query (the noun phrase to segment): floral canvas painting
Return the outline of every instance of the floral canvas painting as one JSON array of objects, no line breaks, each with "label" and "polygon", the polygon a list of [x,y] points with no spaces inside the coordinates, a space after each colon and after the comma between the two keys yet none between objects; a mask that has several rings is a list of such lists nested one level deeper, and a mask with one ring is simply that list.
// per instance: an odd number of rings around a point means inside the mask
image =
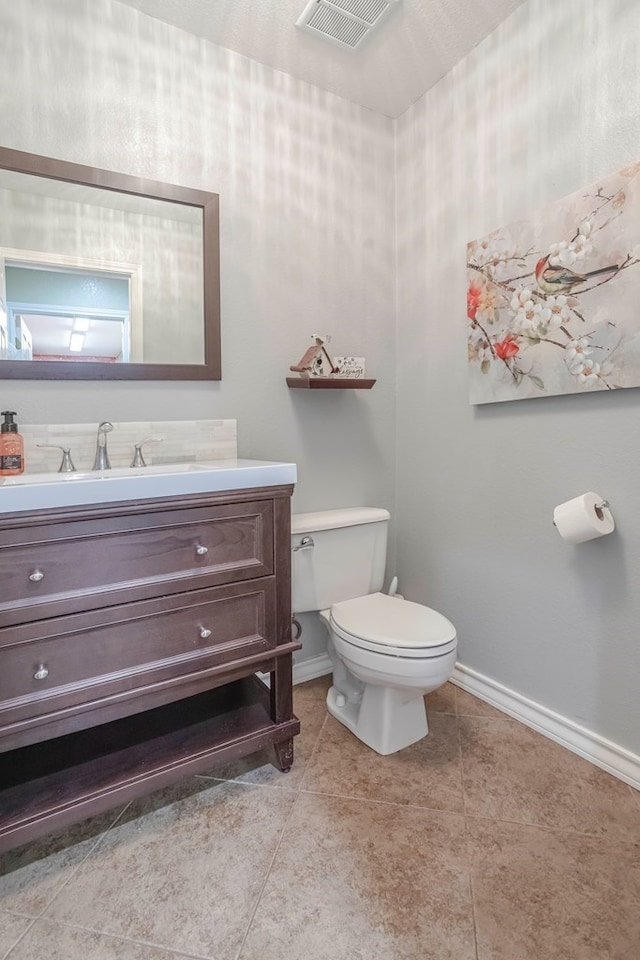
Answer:
[{"label": "floral canvas painting", "polygon": [[505,227],[467,245],[468,288],[467,297],[470,403],[481,403],[640,386],[640,162],[557,202],[539,218]]}]

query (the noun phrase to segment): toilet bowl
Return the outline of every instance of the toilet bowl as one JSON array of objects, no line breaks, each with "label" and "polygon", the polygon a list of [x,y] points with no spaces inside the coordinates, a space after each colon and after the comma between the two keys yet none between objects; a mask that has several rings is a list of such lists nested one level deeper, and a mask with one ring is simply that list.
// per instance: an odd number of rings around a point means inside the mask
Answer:
[{"label": "toilet bowl", "polygon": [[448,680],[455,665],[457,641],[455,629],[445,617],[425,606],[402,599],[376,593],[334,605],[330,610],[321,612],[321,617],[329,632],[329,653],[333,668],[333,683],[327,698],[328,710],[366,744],[382,755],[395,752],[423,738],[429,732],[424,697]]},{"label": "toilet bowl", "polygon": [[456,661],[457,637],[453,624],[441,614],[424,605],[381,593],[389,513],[375,508],[356,508],[293,516],[293,542],[292,596],[294,613],[317,609],[329,635],[328,650],[334,677],[326,699],[329,712],[376,752],[387,755],[415,743],[429,733],[424,696],[450,679]]}]

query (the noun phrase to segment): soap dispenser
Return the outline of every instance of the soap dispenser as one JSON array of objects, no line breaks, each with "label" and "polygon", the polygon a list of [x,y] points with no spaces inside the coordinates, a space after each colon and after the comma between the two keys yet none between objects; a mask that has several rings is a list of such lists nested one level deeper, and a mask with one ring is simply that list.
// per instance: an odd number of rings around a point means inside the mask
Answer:
[{"label": "soap dispenser", "polygon": [[24,470],[24,441],[18,430],[18,426],[14,420],[16,413],[11,411],[4,411],[0,414],[5,418],[0,427],[0,476],[8,476],[22,474]]}]

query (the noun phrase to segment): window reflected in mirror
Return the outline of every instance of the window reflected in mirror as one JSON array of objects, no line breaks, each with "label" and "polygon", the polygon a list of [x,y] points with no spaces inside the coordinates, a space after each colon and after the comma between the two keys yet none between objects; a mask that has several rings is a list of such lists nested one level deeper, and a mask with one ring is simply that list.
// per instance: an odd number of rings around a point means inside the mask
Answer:
[{"label": "window reflected in mirror", "polygon": [[[124,363],[142,359],[142,316],[132,317],[131,287],[133,274],[112,272],[106,269],[100,271],[75,267],[61,267],[5,258],[5,275],[7,331],[6,346],[2,359],[20,360]],[[136,345],[132,346],[132,328],[136,329]]]}]

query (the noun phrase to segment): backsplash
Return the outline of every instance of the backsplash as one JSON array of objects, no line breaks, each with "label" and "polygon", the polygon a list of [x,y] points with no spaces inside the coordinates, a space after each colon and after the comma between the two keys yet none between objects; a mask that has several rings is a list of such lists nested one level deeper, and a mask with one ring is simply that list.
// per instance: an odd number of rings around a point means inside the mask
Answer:
[{"label": "backsplash", "polygon": [[[148,437],[161,438],[161,442],[147,444],[143,449],[143,456],[148,465],[154,464],[231,459],[237,458],[237,421],[226,420],[113,422],[114,429],[108,435],[108,455],[112,467],[127,467],[131,465],[137,444]],[[63,457],[60,450],[39,448],[36,444],[53,444],[71,449],[71,457],[77,471],[92,470],[95,456],[98,424],[20,424],[20,431],[24,438],[25,450],[25,473],[57,472]]]}]

